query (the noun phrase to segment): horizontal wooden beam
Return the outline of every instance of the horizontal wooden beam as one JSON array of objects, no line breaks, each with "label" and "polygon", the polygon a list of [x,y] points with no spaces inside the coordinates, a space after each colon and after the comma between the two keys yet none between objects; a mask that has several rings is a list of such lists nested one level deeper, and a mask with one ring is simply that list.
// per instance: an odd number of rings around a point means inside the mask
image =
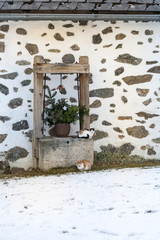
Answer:
[{"label": "horizontal wooden beam", "polygon": [[38,73],[46,73],[61,74],[59,73],[65,74],[63,73],[70,74],[77,73],[84,74],[88,74],[89,72],[89,64],[82,64],[76,63],[78,64],[36,64],[35,66],[37,74]]}]

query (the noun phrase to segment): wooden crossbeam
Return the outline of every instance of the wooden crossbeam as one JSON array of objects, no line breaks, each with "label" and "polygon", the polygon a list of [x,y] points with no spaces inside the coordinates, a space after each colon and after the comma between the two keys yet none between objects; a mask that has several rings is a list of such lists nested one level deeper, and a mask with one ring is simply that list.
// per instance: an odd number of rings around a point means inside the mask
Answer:
[{"label": "wooden crossbeam", "polygon": [[66,73],[67,74],[72,74],[76,73],[83,74],[88,74],[89,72],[89,64],[77,64],[79,63],[75,64],[48,64],[42,63],[44,64],[38,64],[35,66],[37,74],[38,73],[44,73],[48,74],[49,73],[58,74],[62,73],[62,74]]}]

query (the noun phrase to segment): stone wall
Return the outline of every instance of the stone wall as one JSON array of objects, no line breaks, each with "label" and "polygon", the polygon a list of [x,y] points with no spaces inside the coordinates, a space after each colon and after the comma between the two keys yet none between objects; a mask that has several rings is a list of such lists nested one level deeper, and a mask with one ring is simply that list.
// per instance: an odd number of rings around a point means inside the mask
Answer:
[{"label": "stone wall", "polygon": [[[78,62],[79,56],[88,56],[91,70],[90,79],[90,105],[91,127],[96,128],[96,134],[94,138],[95,151],[99,151],[104,150],[113,151],[118,148],[125,150],[129,154],[137,154],[149,158],[160,158],[159,143],[160,145],[159,126],[160,112],[159,108],[160,96],[160,88],[159,84],[160,80],[159,47],[160,40],[159,23],[153,22],[114,22],[92,21],[85,22],[73,21],[29,21],[27,22],[19,21],[0,22],[0,138],[0,161],[7,159],[11,166],[15,166],[27,168],[33,166],[32,159],[32,147],[31,138],[33,126],[33,59],[35,55],[43,55],[46,62],[56,62],[71,63]],[[78,99],[76,75],[63,75],[63,84],[68,92],[62,97],[68,98],[70,103],[77,103]],[[47,84],[54,88],[60,84],[59,75],[47,75]],[[78,129],[78,124],[72,127],[71,135],[75,133]],[[59,92],[56,98],[61,98],[62,96]],[[48,136],[48,128],[44,133]]]}]

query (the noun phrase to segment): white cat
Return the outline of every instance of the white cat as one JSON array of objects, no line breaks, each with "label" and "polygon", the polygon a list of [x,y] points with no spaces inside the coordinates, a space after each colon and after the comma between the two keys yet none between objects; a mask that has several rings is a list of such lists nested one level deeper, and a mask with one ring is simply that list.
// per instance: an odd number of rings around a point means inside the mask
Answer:
[{"label": "white cat", "polygon": [[77,168],[81,171],[86,171],[91,169],[91,163],[87,160],[81,160],[76,163]]},{"label": "white cat", "polygon": [[92,138],[95,132],[95,129],[94,128],[90,128],[90,130],[86,129],[83,129],[76,133],[78,133],[78,138]]}]

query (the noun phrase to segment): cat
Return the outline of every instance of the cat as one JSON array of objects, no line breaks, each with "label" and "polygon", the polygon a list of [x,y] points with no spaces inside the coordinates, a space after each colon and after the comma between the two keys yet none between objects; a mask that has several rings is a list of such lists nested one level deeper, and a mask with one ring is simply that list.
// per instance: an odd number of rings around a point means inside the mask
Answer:
[{"label": "cat", "polygon": [[93,128],[88,129],[90,130],[86,129],[83,129],[76,133],[78,133],[78,138],[92,138],[95,132],[95,129]]},{"label": "cat", "polygon": [[91,170],[91,163],[87,160],[81,160],[77,162],[76,164],[77,168],[81,171],[84,171]]}]

